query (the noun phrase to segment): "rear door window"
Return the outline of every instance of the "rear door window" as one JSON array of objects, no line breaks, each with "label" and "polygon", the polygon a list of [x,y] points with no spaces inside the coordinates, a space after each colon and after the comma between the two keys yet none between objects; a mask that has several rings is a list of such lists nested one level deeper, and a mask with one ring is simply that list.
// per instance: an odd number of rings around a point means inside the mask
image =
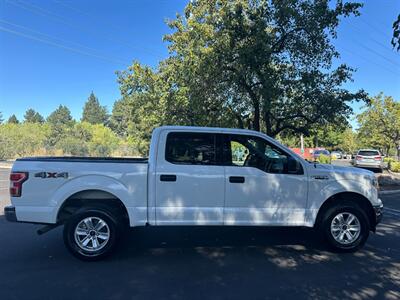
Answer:
[{"label": "rear door window", "polygon": [[170,132],[167,137],[165,157],[167,161],[176,164],[203,165],[215,165],[217,160],[216,155],[216,135],[211,133],[175,132]]}]

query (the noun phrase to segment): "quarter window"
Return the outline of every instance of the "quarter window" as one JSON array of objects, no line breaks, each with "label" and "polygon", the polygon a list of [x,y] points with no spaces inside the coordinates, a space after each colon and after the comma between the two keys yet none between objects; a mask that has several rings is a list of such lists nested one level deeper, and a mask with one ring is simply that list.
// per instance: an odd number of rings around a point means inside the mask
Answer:
[{"label": "quarter window", "polygon": [[170,132],[167,137],[165,157],[167,161],[176,164],[205,165],[216,165],[216,138],[215,134],[207,133]]}]

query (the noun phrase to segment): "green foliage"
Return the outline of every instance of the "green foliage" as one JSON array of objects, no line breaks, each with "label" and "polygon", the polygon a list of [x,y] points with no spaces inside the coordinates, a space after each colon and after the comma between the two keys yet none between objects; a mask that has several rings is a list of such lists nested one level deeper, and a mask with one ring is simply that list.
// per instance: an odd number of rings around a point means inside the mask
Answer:
[{"label": "green foliage", "polygon": [[230,126],[245,127],[264,131],[272,137],[286,130],[306,134],[313,124],[341,123],[352,112],[348,101],[364,99],[366,94],[362,91],[352,93],[342,88],[343,83],[351,79],[352,69],[345,65],[341,65],[332,71],[332,60],[337,54],[331,42],[336,36],[336,30],[340,18],[357,14],[361,4],[341,1],[331,5],[326,1],[248,1],[212,0],[190,2],[186,7],[184,13],[168,23],[174,32],[166,36],[171,56],[160,64],[159,70],[160,78],[166,78],[168,97],[174,100],[166,103],[179,103],[177,107],[167,105],[169,111],[177,110],[187,124],[203,125],[204,116],[208,124],[219,124],[221,119],[234,121]]},{"label": "green foliage", "polygon": [[1,123],[5,120],[3,120],[3,116],[1,112],[0,113],[0,124],[3,124]]},{"label": "green foliage", "polygon": [[70,127],[63,127],[62,137],[57,137],[57,142],[50,147],[48,141],[54,133],[54,125],[47,123],[43,124],[37,123],[25,123],[19,124],[9,123],[0,125],[0,159],[10,159],[23,156],[42,155],[62,155],[85,156],[109,156],[115,153],[122,153],[125,155],[137,155],[136,144],[127,145],[126,151],[120,151],[120,146],[123,142],[111,129],[100,124],[93,125],[84,121],[83,123],[77,123]]},{"label": "green foliage", "polygon": [[390,165],[390,170],[394,172],[400,172],[400,162],[391,162]]},{"label": "green foliage", "polygon": [[45,120],[44,120],[43,116],[42,116],[37,112],[31,108],[27,110],[24,116],[24,122],[33,123],[44,123]]},{"label": "green foliage", "polygon": [[71,136],[67,136],[58,142],[56,148],[62,150],[63,154],[67,155],[78,156],[88,156],[89,152],[87,144],[81,140],[75,137]]},{"label": "green foliage", "polygon": [[318,162],[322,164],[331,164],[331,157],[327,155],[322,154],[315,160]]},{"label": "green foliage", "polygon": [[343,150],[344,152],[348,153],[352,153],[356,151],[360,146],[357,140],[357,137],[355,132],[350,128],[346,128],[344,132],[342,134],[341,143],[339,144],[339,148]]},{"label": "green foliage", "polygon": [[[272,136],[280,134],[285,138],[294,133],[309,134],[311,129],[332,124],[345,124],[352,111],[348,101],[366,99],[363,91],[352,93],[342,88],[343,83],[351,79],[352,69],[344,64],[332,70],[332,60],[337,54],[330,40],[335,37],[340,18],[358,14],[361,4],[338,1],[334,6],[325,1],[291,1],[287,2],[212,0],[207,1],[192,1],[186,7],[184,13],[168,23],[173,32],[163,38],[169,43],[170,56],[159,64],[156,71],[135,61],[127,70],[117,73],[122,97],[113,107],[110,126],[119,136],[128,137],[140,144],[140,153],[147,152],[150,135],[154,127],[165,124],[232,127],[250,128],[263,131]],[[336,140],[331,145],[335,146],[340,142]]]},{"label": "green foliage", "polygon": [[48,116],[47,121],[50,126],[50,133],[47,140],[46,144],[46,148],[50,149],[54,149],[57,144],[68,136],[69,130],[73,127],[74,122],[69,109],[66,106],[60,105],[57,109]]},{"label": "green foliage", "polygon": [[73,118],[72,118],[70,110],[65,106],[61,105],[59,105],[59,107],[48,116],[47,120],[51,125],[56,126],[64,125],[69,126],[73,124]]},{"label": "green foliage", "polygon": [[105,106],[101,106],[98,99],[94,94],[92,91],[87,101],[84,106],[83,111],[82,118],[82,122],[87,122],[93,124],[101,124],[106,125],[108,122],[108,118],[109,118],[106,107]]},{"label": "green foliage", "polygon": [[394,100],[393,97],[385,96],[382,93],[370,99],[370,101],[363,112],[356,117],[360,125],[358,137],[365,146],[376,148],[384,149],[387,154],[391,148],[397,149],[397,156],[400,157],[400,102]]},{"label": "green foliage", "polygon": [[8,123],[15,124],[19,124],[19,121],[15,115],[14,113],[12,116],[10,116],[7,122]]},{"label": "green foliage", "polygon": [[0,159],[20,157],[23,156],[40,154],[49,132],[49,127],[47,124],[31,123],[16,124],[10,123],[0,125]]},{"label": "green foliage", "polygon": [[393,37],[391,41],[392,46],[398,51],[400,50],[400,14],[399,14],[396,21],[393,24]]},{"label": "green foliage", "polygon": [[117,73],[121,92],[123,98],[115,103],[111,119],[111,127],[120,135],[124,137],[129,137],[130,142],[136,142],[138,151],[142,154],[147,154],[151,133],[155,127],[165,124],[180,124],[179,120],[173,118],[165,103],[165,95],[163,81],[159,79],[160,74],[153,72],[149,67],[145,67],[135,62],[127,71]]},{"label": "green foliage", "polygon": [[115,132],[120,136],[124,137],[128,136],[128,127],[133,121],[133,117],[134,113],[133,108],[134,105],[132,97],[124,97],[123,99],[117,100],[114,104],[110,120],[110,126],[113,130]]},{"label": "green foliage", "polygon": [[397,161],[393,158],[391,157],[390,157],[384,157],[384,162],[389,163]]},{"label": "green foliage", "polygon": [[90,153],[95,156],[110,156],[112,152],[118,148],[119,143],[119,139],[111,129],[102,125],[98,124],[92,126],[91,130],[92,136],[88,144],[89,146]]}]

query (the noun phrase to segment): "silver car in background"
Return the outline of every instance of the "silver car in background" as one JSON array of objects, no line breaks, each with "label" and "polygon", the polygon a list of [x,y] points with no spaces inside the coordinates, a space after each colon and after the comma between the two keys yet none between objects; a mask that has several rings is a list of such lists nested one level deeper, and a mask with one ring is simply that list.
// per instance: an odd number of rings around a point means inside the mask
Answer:
[{"label": "silver car in background", "polygon": [[379,150],[371,149],[359,149],[353,161],[353,165],[356,167],[362,167],[369,168],[378,169],[382,170],[383,166],[383,158]]}]

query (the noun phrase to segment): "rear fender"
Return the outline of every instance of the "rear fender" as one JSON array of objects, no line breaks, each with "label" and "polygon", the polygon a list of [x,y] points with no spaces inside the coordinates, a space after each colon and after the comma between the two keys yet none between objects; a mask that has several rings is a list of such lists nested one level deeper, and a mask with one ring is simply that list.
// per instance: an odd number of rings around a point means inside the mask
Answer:
[{"label": "rear fender", "polygon": [[80,192],[91,190],[101,191],[109,193],[122,202],[128,212],[130,224],[132,224],[132,208],[134,205],[134,196],[132,192],[120,182],[113,178],[101,175],[85,175],[70,180],[60,187],[52,196],[50,200],[50,206],[55,207],[52,216],[52,223],[56,223],[58,213],[64,202],[73,195]]}]

